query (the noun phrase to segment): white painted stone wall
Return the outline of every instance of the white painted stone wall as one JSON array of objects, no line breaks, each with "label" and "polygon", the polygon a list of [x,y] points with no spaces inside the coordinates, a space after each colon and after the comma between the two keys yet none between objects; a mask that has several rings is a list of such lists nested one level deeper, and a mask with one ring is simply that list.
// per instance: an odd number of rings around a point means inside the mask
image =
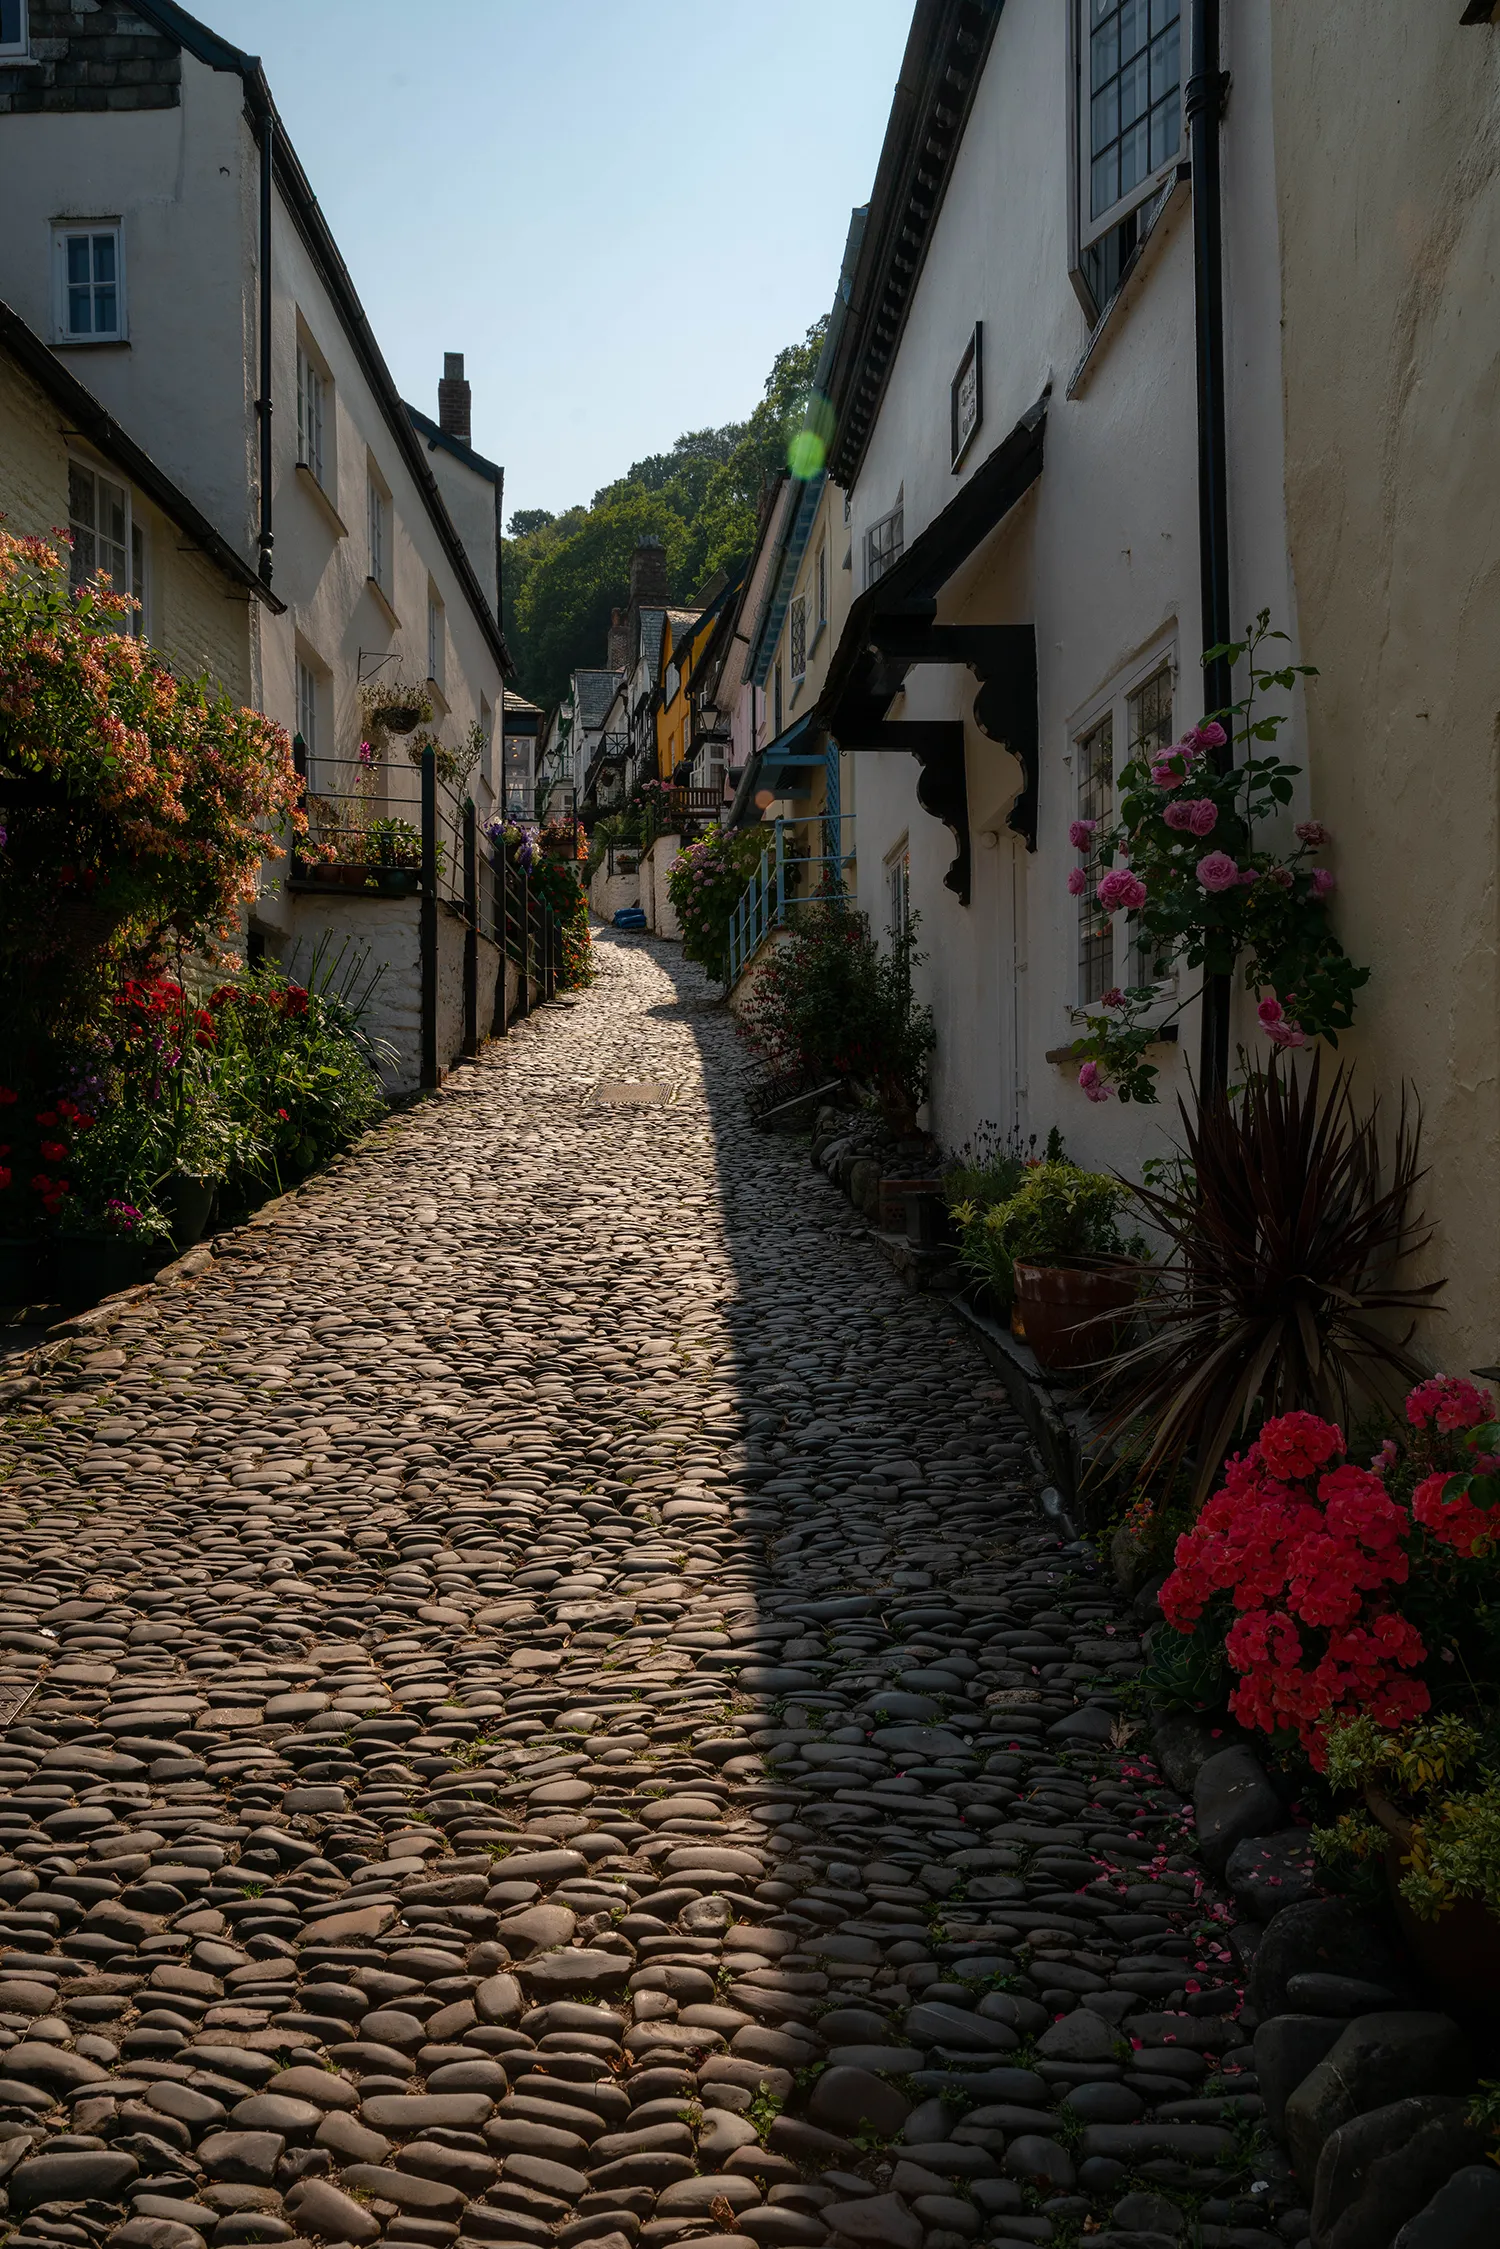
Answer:
[{"label": "white painted stone wall", "polygon": [[320,966],[324,968],[346,947],[345,964],[364,954],[370,969],[383,968],[364,1024],[369,1034],[395,1048],[394,1057],[381,1072],[388,1093],[395,1097],[415,1092],[419,1087],[421,1047],[419,897],[387,898],[319,891],[288,894],[290,930],[280,956],[290,975],[306,978],[315,975],[314,955],[321,945]]},{"label": "white painted stone wall", "polygon": [[682,839],[674,834],[659,837],[642,857],[640,864],[640,902],[646,912],[648,928],[656,935],[676,940],[681,939],[681,927],[667,891],[667,878],[680,853]]},{"label": "white painted stone wall", "polygon": [[641,878],[638,870],[629,873],[617,872],[611,876],[606,872],[607,861],[601,864],[590,881],[588,896],[591,913],[605,924],[612,923],[615,914],[625,908],[641,904]]}]

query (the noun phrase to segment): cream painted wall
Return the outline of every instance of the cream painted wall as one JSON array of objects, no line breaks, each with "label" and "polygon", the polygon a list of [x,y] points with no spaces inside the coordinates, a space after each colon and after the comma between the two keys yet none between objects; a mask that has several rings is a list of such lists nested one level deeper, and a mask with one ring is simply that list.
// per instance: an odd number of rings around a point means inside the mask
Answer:
[{"label": "cream painted wall", "polygon": [[[259,606],[252,594],[232,581],[206,556],[186,543],[185,535],[134,487],[130,490],[135,521],[145,529],[147,565],[146,634],[164,658],[184,676],[207,675],[236,701],[247,701],[251,688],[251,608]],[[79,439],[67,439],[63,412],[0,349],[0,513],[11,531],[47,533],[67,525],[69,453],[129,485],[130,479]]]},{"label": "cream painted wall", "polygon": [[1278,0],[1273,15],[1275,130],[1285,328],[1286,495],[1302,646],[1320,671],[1306,698],[1315,812],[1335,830],[1341,933],[1354,956],[1374,969],[1345,1051],[1393,1111],[1405,1080],[1423,1103],[1427,1209],[1437,1226],[1425,1271],[1448,1277],[1447,1316],[1424,1325],[1424,1352],[1454,1373],[1500,1357],[1500,1140],[1495,1126],[1499,995],[1496,875],[1500,841],[1500,49],[1500,27],[1460,25],[1458,8],[1373,11],[1356,0],[1326,0],[1317,10]]},{"label": "cream painted wall", "polygon": [[46,342],[57,342],[51,235],[53,220],[77,217],[120,220],[128,327],[127,343],[58,345],[58,354],[241,552],[253,556],[255,529],[250,412],[256,370],[253,307],[247,300],[254,250],[258,159],[243,120],[243,88],[238,75],[214,72],[183,53],[181,105],[171,109],[8,115],[4,122],[4,225],[0,229],[0,293]]},{"label": "cream painted wall", "polygon": [[[1197,1043],[1196,1005],[1181,1019],[1179,1048],[1158,1048],[1160,1107],[1090,1106],[1076,1086],[1076,1069],[1044,1059],[1075,1036],[1077,913],[1065,883],[1075,857],[1066,835],[1076,807],[1072,752],[1077,722],[1107,688],[1159,644],[1176,648],[1175,721],[1184,726],[1200,714],[1193,286],[1189,194],[1178,189],[1072,397],[1065,395],[1088,336],[1067,272],[1067,69],[1065,9],[1054,0],[1011,0],[1003,12],[851,505],[855,594],[861,590],[864,531],[901,499],[908,548],[1038,396],[1049,393],[1044,470],[1037,484],[941,597],[940,622],[1034,622],[1037,633],[1041,750],[1038,850],[1029,855],[1004,824],[1021,779],[1019,767],[973,723],[973,673],[936,667],[913,670],[891,716],[965,720],[972,845],[972,903],[965,909],[942,882],[955,853],[951,832],[917,806],[915,761],[903,752],[858,753],[859,899],[878,927],[886,921],[886,859],[904,833],[910,841],[912,906],[921,914],[919,987],[935,1010],[939,1039],[931,1117],[940,1139],[956,1146],[984,1122],[1041,1139],[1058,1124],[1079,1161],[1130,1171],[1164,1145]],[[1230,323],[1234,601],[1241,615],[1267,605],[1289,625],[1282,491],[1276,214],[1272,184],[1267,0],[1240,0],[1225,48],[1235,87],[1226,132],[1226,268],[1235,301]],[[957,477],[949,462],[949,383],[977,318],[984,323],[984,425]],[[1235,1033],[1250,1035],[1243,1004]]]}]

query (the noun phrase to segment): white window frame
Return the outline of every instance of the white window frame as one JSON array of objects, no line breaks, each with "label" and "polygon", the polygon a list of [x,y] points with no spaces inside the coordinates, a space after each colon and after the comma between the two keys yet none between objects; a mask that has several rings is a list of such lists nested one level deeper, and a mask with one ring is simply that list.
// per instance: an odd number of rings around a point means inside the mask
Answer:
[{"label": "white window frame", "polygon": [[[123,227],[119,218],[57,220],[53,222],[53,250],[55,285],[54,314],[58,345],[68,347],[123,343],[128,340],[128,322]],[[87,329],[74,330],[71,324],[71,302],[73,287],[88,288],[91,319],[97,306],[97,292],[112,285],[95,279],[93,269],[97,243],[111,242],[114,271],[115,324],[108,329],[92,325]],[[79,242],[88,242],[90,275],[87,283],[73,283],[70,277],[70,245]]]},{"label": "white window frame", "polygon": [[898,938],[904,935],[909,927],[911,917],[910,894],[910,861],[909,834],[903,834],[899,841],[886,855],[883,863],[885,872],[888,933]]},{"label": "white window frame", "polygon": [[332,383],[327,371],[306,340],[299,335],[297,343],[296,387],[297,409],[297,462],[306,468],[323,491],[329,493]]},{"label": "white window frame", "polygon": [[[1185,127],[1182,107],[1189,62],[1187,54],[1188,12],[1183,0],[1177,0],[1178,65],[1177,84],[1178,128],[1174,146],[1097,216],[1092,211],[1092,11],[1098,0],[1070,0],[1069,19],[1071,97],[1069,135],[1072,158],[1072,194],[1075,210],[1075,241],[1080,255],[1157,194],[1183,159]],[[1149,8],[1160,4],[1160,0],[1142,0]]]},{"label": "white window frame", "polygon": [[819,540],[815,560],[815,635],[820,634],[828,622],[828,591],[827,542],[825,538]]},{"label": "white window frame", "polygon": [[904,551],[904,499],[898,501],[895,507],[869,525],[864,534],[865,585],[867,589],[886,575],[900,560]]},{"label": "white window frame", "polygon": [[794,595],[789,603],[787,632],[788,646],[788,670],[794,691],[805,681],[807,670],[808,642],[807,619],[807,601],[805,595]]},{"label": "white window frame", "polygon": [[[131,637],[146,637],[149,593],[149,544],[146,522],[139,516],[130,484],[98,464],[73,453],[68,454],[70,534],[82,530],[96,541],[92,570],[85,567],[81,547],[75,534],[69,578],[75,587],[108,565],[98,554],[101,542],[123,556],[126,585],[117,584],[115,571],[110,570],[111,591],[130,593],[139,606],[122,621],[119,630]],[[99,541],[100,487],[117,497],[121,512],[122,538]],[[89,480],[94,523],[85,526],[74,510],[75,478]]]},{"label": "white window frame", "polygon": [[305,655],[300,647],[296,650],[295,669],[297,720],[295,732],[302,737],[305,752],[306,784],[310,793],[320,793],[323,778],[322,766],[325,755],[322,724],[325,687],[325,677],[318,666]]},{"label": "white window frame", "polygon": [[[1173,738],[1181,688],[1175,627],[1154,640],[1151,645],[1077,713],[1069,724],[1065,763],[1069,776],[1067,822],[1081,815],[1079,747],[1106,719],[1112,723],[1112,756],[1109,818],[1113,816],[1120,771],[1137,756],[1135,707],[1144,690],[1165,672],[1171,688],[1171,712],[1167,724],[1168,739]],[[1112,916],[1112,969],[1103,989],[1142,987],[1148,980],[1138,944],[1123,911]],[[1069,981],[1074,1016],[1098,1006],[1098,997],[1087,999],[1083,996],[1081,949],[1078,939],[1091,899],[1088,892],[1079,897]],[[1178,989],[1175,970],[1164,978],[1150,978],[1159,997],[1170,998]]]},{"label": "white window frame", "polygon": [[391,495],[371,463],[367,479],[367,512],[369,563],[368,576],[390,604],[392,591],[392,560],[391,545],[392,511]]},{"label": "white window frame", "polygon": [[429,585],[427,600],[427,678],[440,692],[444,692],[446,665],[446,613],[444,604],[436,589]]},{"label": "white window frame", "polygon": [[17,17],[17,35],[9,40],[0,35],[0,62],[12,62],[29,60],[31,55],[29,40],[29,17],[28,0],[13,0]]}]

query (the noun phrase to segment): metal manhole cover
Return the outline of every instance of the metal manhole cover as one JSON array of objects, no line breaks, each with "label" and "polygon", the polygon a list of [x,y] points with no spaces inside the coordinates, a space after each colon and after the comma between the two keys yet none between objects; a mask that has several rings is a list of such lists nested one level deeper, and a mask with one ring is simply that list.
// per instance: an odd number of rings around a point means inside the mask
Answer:
[{"label": "metal manhole cover", "polygon": [[0,1676],[0,1725],[7,1725],[15,1719],[37,1691],[41,1683],[38,1677]]},{"label": "metal manhole cover", "polygon": [[592,1105],[628,1108],[669,1105],[673,1097],[674,1087],[670,1082],[646,1080],[642,1081],[602,1081],[594,1087],[590,1100]]}]

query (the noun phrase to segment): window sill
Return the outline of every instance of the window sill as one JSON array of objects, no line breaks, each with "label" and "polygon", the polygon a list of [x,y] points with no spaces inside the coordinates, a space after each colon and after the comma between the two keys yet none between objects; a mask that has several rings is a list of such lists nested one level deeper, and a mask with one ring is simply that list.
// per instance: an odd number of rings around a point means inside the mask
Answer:
[{"label": "window sill", "polygon": [[366,588],[390,628],[394,630],[401,630],[401,622],[381,584],[373,575],[367,575]]},{"label": "window sill", "polygon": [[[1045,1050],[1045,1062],[1055,1066],[1065,1066],[1078,1060],[1072,1044]],[[1150,1045],[1175,1045],[1179,1044],[1179,1026],[1175,1022],[1160,1027],[1152,1036]]]},{"label": "window sill", "polygon": [[128,350],[131,346],[129,336],[103,337],[85,337],[63,336],[51,347],[56,351],[77,351],[96,352],[108,350]]},{"label": "window sill", "polygon": [[429,674],[425,684],[427,693],[434,705],[436,714],[440,716],[448,716],[451,708],[442,685]]},{"label": "window sill", "polygon": [[296,465],[297,480],[313,499],[338,537],[346,539],[349,535],[348,529],[328,494],[312,470],[305,462],[299,461]]},{"label": "window sill", "polygon": [[1135,294],[1140,277],[1155,262],[1160,246],[1170,231],[1167,219],[1190,201],[1190,168],[1184,160],[1178,167],[1175,176],[1148,207],[1142,235],[1117,287],[1095,323],[1066,386],[1065,396],[1070,402],[1080,396],[1092,374],[1096,361],[1119,325],[1124,310]]}]

